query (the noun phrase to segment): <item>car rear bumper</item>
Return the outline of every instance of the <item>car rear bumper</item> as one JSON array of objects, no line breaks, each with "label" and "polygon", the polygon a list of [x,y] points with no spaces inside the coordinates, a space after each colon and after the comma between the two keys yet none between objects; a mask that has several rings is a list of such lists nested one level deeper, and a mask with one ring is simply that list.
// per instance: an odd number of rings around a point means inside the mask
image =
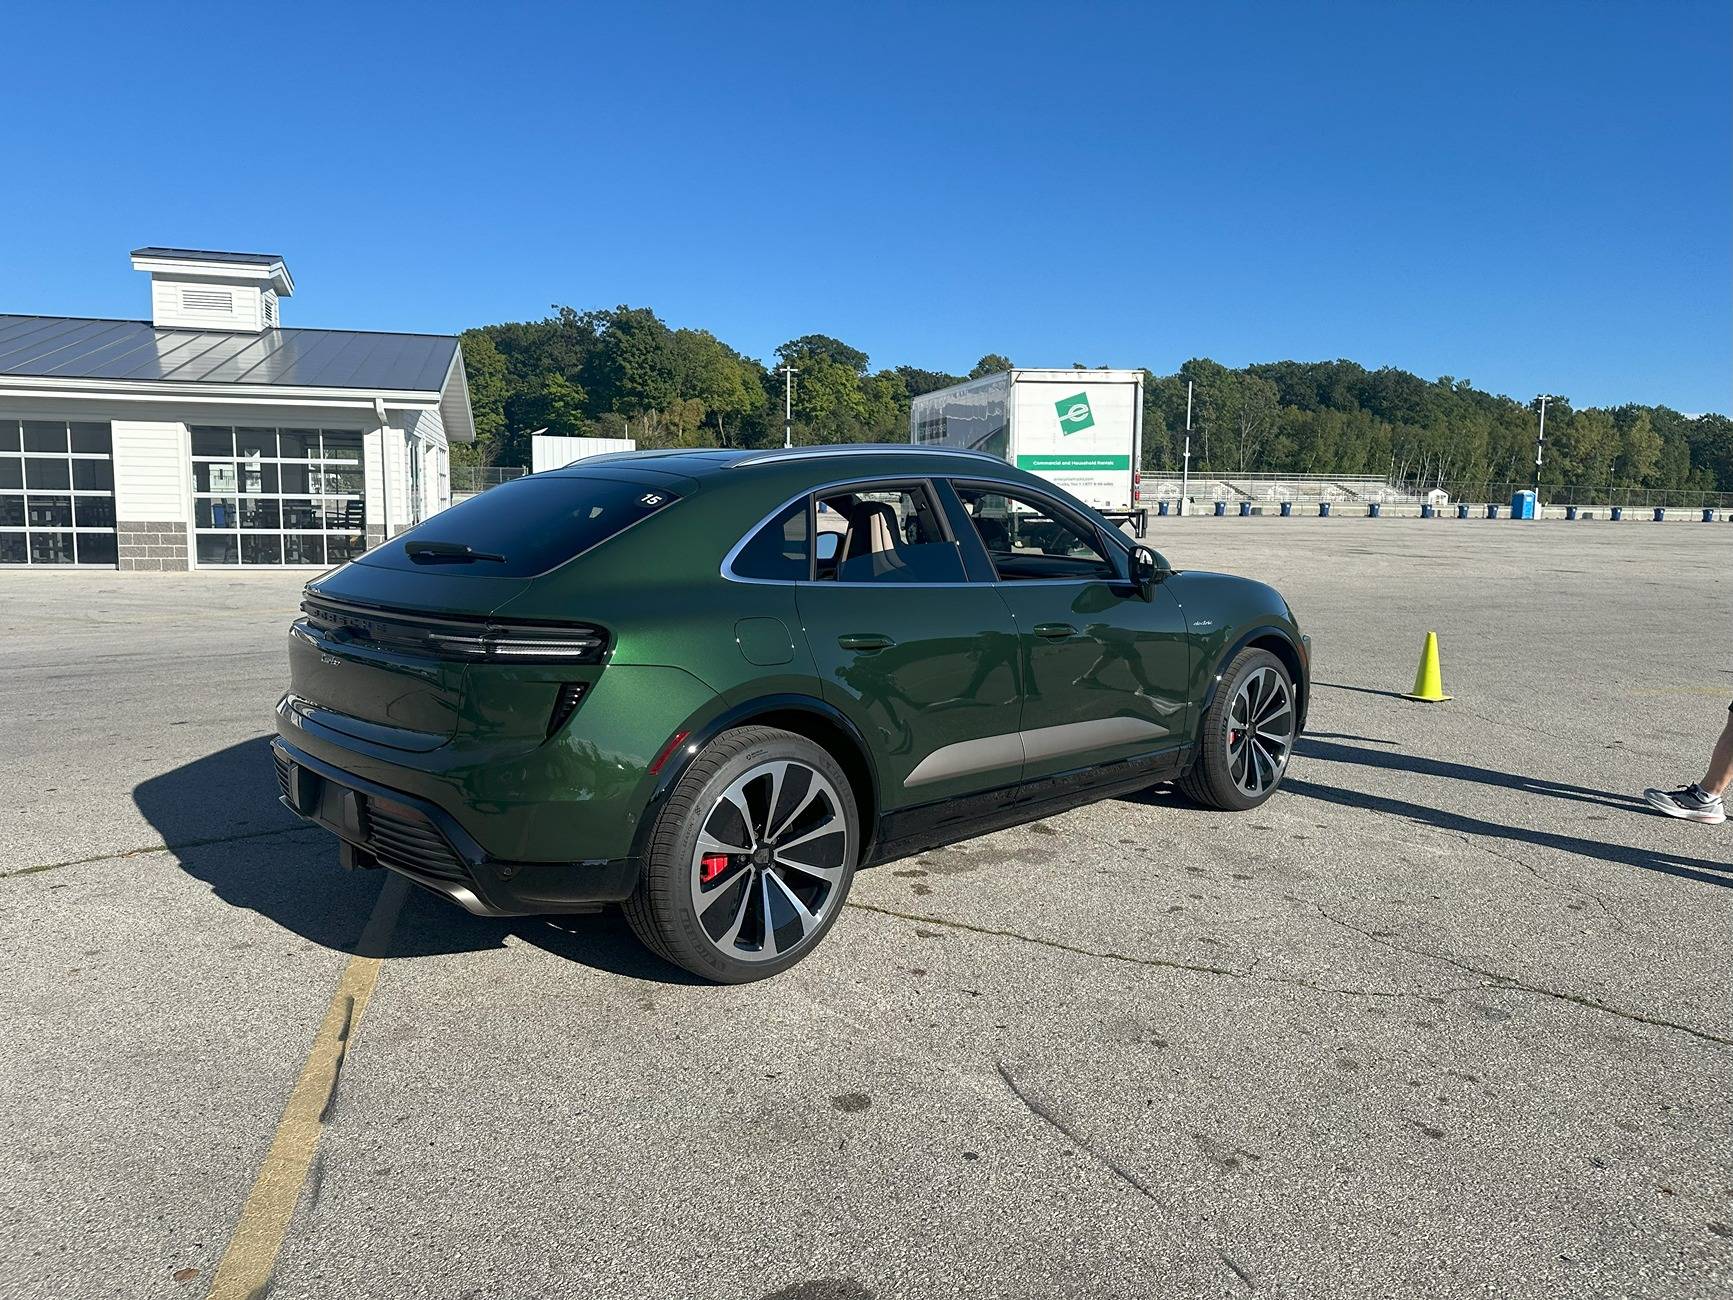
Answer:
[{"label": "car rear bumper", "polygon": [[625,900],[637,885],[640,865],[630,857],[562,862],[512,862],[490,857],[449,813],[428,800],[358,776],[319,759],[279,738],[271,742],[281,801],[290,811],[339,837],[346,865],[387,867],[479,916],[509,916],[591,910],[598,904]]}]

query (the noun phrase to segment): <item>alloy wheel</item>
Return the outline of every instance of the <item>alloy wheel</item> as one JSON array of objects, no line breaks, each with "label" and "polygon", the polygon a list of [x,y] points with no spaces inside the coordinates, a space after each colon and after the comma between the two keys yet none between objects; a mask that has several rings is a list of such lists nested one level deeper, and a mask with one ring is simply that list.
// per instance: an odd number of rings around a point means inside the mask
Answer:
[{"label": "alloy wheel", "polygon": [[772,760],[757,764],[732,782],[714,802],[700,829],[690,868],[691,899],[702,931],[723,956],[752,963],[788,956],[821,929],[835,902],[853,848],[838,792],[824,775],[797,760]]},{"label": "alloy wheel", "polygon": [[1279,781],[1289,757],[1295,734],[1295,716],[1291,689],[1283,674],[1267,664],[1254,670],[1239,686],[1229,712],[1227,739],[1228,775],[1241,792],[1256,799]]}]

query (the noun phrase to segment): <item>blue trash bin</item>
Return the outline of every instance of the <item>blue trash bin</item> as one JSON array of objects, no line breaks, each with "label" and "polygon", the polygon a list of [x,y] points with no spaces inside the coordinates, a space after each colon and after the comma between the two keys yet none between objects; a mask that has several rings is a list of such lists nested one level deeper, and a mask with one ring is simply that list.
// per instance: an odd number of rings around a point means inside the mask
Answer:
[{"label": "blue trash bin", "polygon": [[1495,504],[1488,504],[1486,514],[1486,519],[1497,519],[1499,507]]},{"label": "blue trash bin", "polygon": [[1381,513],[1381,504],[1377,502],[1371,502],[1368,508],[1368,517],[1375,518],[1380,517]]},{"label": "blue trash bin", "polygon": [[1242,501],[1239,505],[1239,515],[1246,518],[1252,514],[1252,503],[1249,501]]},{"label": "blue trash bin", "polygon": [[1705,507],[1702,512],[1702,522],[1714,522],[1714,512],[1713,508]]},{"label": "blue trash bin", "polygon": [[1510,504],[1510,518],[1515,519],[1536,519],[1538,502],[1536,491],[1525,489],[1513,493]]},{"label": "blue trash bin", "polygon": [[1428,519],[1435,517],[1435,511],[1432,505],[1423,503],[1421,507],[1421,518]]},{"label": "blue trash bin", "polygon": [[1329,517],[1331,508],[1331,503],[1327,501],[1323,501],[1319,503],[1319,517]]},{"label": "blue trash bin", "polygon": [[1290,501],[1283,501],[1280,505],[1280,516],[1287,517],[1291,516],[1293,503]]},{"label": "blue trash bin", "polygon": [[1459,503],[1457,507],[1457,519],[1467,519],[1470,514],[1470,508],[1468,504],[1464,503]]},{"label": "blue trash bin", "polygon": [[1158,503],[1158,515],[1163,516],[1169,515],[1170,511],[1170,504],[1167,500],[1163,500]]},{"label": "blue trash bin", "polygon": [[1573,505],[1566,507],[1566,517],[1567,521],[1575,521],[1578,517],[1578,508]]},{"label": "blue trash bin", "polygon": [[1623,507],[1612,507],[1610,513],[1612,522],[1622,521]]},{"label": "blue trash bin", "polygon": [[1226,502],[1222,500],[1217,500],[1214,506],[1214,514],[1219,517],[1226,515]]},{"label": "blue trash bin", "polygon": [[1662,522],[1665,518],[1665,511],[1663,507],[1654,507],[1653,520],[1656,522]]}]

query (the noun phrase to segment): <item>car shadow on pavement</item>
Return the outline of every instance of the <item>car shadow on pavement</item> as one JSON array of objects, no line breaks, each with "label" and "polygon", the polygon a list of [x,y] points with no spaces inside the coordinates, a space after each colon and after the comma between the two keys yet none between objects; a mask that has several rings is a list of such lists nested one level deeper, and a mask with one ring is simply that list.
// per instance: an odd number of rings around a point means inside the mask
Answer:
[{"label": "car shadow on pavement", "polygon": [[[205,756],[137,785],[132,799],[185,872],[205,883],[223,902],[258,913],[312,943],[354,954],[387,872],[340,868],[334,836],[299,820],[278,802],[278,787],[267,736],[257,737]],[[700,983],[696,978],[650,953],[634,937],[616,908],[596,915],[514,918],[478,918],[445,900],[417,888],[400,912],[388,956],[417,957],[501,949],[510,936],[564,959],[610,973],[662,983]]]}]

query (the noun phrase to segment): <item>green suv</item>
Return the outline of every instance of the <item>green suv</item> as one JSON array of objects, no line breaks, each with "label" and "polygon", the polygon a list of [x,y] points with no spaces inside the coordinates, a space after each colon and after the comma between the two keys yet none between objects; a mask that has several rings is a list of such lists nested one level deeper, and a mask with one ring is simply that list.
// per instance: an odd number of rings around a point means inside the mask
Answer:
[{"label": "green suv", "polygon": [[775,974],[808,954],[838,918],[856,869],[1166,780],[1216,808],[1251,809],[1278,788],[1306,711],[1310,650],[1282,596],[1240,577],[1176,571],[1055,486],[982,453],[858,445],[781,451],[659,451],[602,456],[509,483],[462,503],[311,582],[290,638],[291,686],[277,708],[276,766],[284,803],[339,836],[345,866],[389,868],[483,916],[581,912],[618,902],[648,947],[702,977],[736,983]]}]

